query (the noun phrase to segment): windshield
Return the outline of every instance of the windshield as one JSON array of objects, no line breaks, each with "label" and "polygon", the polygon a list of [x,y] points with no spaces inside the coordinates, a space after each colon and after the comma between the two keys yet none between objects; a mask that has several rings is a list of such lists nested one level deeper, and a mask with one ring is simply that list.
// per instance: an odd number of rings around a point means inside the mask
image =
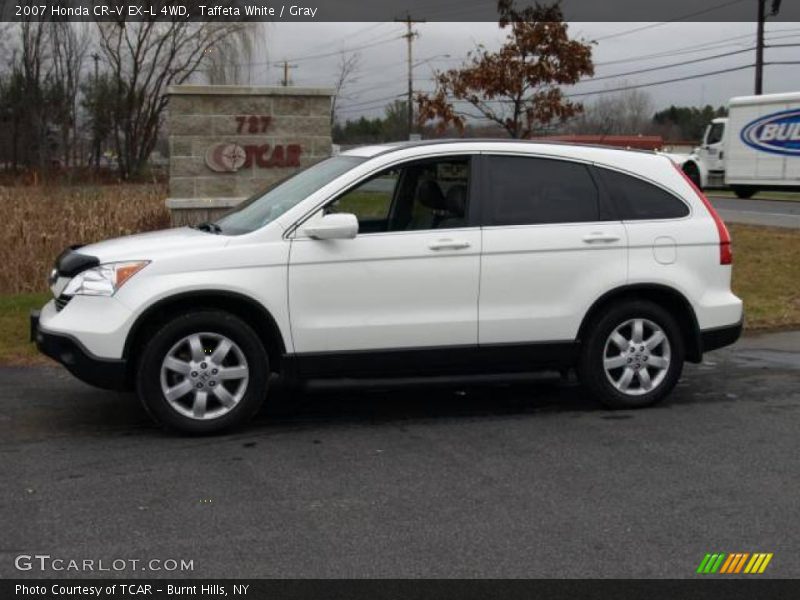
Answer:
[{"label": "windshield", "polygon": [[281,181],[238,205],[235,209],[218,220],[216,224],[223,234],[237,235],[251,232],[271,222],[325,185],[367,159],[362,157],[346,156],[336,156],[317,163]]}]

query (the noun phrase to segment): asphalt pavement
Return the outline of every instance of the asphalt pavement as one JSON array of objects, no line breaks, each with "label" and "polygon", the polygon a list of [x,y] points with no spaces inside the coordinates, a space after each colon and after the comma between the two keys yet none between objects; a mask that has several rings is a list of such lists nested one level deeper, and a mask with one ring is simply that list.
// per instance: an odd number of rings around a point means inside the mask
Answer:
[{"label": "asphalt pavement", "polygon": [[[689,365],[670,400],[653,409],[615,412],[601,409],[574,383],[547,374],[526,383],[463,389],[328,392],[299,395],[280,394],[248,429],[234,434],[207,438],[176,437],[153,427],[133,396],[91,389],[56,367],[0,368],[0,518],[0,577],[86,576],[491,578],[496,577],[692,577],[706,552],[774,552],[764,577],[800,577],[800,451],[800,332],[746,338],[734,347],[708,354],[703,365]],[[36,554],[69,560],[193,560],[193,571],[164,573],[128,570],[108,573],[16,571],[15,556]]]},{"label": "asphalt pavement", "polygon": [[715,197],[712,190],[708,194],[709,199],[726,222],[739,223],[766,226],[794,228],[800,228],[800,201],[756,199],[746,199]]}]

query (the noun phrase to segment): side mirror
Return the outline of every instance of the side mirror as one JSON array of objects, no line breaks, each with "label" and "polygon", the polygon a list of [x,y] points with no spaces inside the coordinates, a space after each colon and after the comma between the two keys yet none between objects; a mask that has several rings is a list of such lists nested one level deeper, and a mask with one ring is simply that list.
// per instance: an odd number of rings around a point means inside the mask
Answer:
[{"label": "side mirror", "polygon": [[344,239],[351,239],[355,238],[358,232],[359,226],[357,217],[353,214],[345,213],[334,213],[325,215],[315,220],[303,229],[303,232],[312,239],[321,240]]}]

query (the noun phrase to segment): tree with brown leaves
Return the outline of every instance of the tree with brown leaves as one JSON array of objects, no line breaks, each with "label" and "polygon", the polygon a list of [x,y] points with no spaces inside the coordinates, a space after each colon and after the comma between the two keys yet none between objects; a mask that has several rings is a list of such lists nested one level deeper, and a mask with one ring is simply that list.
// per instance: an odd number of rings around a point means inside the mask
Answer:
[{"label": "tree with brown leaves", "polygon": [[505,43],[497,52],[490,52],[480,45],[468,55],[466,63],[460,68],[435,73],[436,90],[431,94],[419,93],[416,98],[419,109],[419,124],[435,119],[437,130],[442,131],[450,124],[462,130],[468,118],[476,115],[456,108],[453,103],[468,103],[484,117],[503,127],[512,138],[526,138],[538,129],[555,121],[561,122],[581,112],[583,105],[567,100],[559,86],[577,83],[582,77],[594,75],[591,46],[583,41],[570,39],[559,3],[532,6],[517,11],[512,0],[498,0],[499,26],[509,30]]}]

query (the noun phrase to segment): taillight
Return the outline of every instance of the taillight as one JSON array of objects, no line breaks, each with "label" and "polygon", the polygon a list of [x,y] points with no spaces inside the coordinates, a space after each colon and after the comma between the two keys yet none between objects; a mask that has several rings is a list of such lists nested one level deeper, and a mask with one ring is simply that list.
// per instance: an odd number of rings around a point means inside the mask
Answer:
[{"label": "taillight", "polygon": [[672,163],[675,168],[693,189],[711,215],[717,228],[719,239],[720,265],[729,265],[733,263],[733,258],[730,234],[725,224],[706,196],[676,163]]}]

